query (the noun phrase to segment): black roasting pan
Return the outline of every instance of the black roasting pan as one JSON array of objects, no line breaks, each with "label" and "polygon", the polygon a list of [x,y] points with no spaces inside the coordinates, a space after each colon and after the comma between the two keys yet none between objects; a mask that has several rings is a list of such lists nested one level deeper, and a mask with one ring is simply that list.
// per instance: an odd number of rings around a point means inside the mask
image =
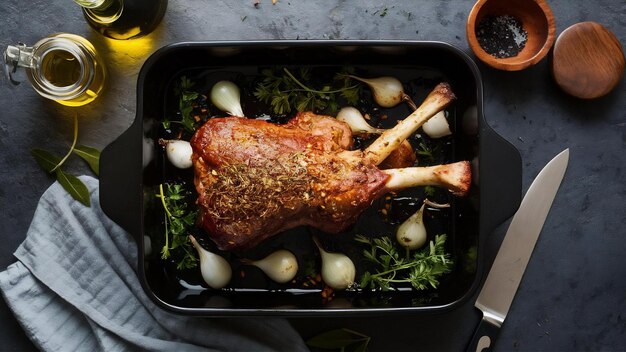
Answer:
[{"label": "black roasting pan", "polygon": [[[101,157],[100,191],[101,205],[107,215],[131,234],[138,243],[138,277],[147,294],[162,308],[179,314],[211,316],[258,315],[305,316],[344,316],[441,311],[451,309],[468,298],[477,288],[482,270],[485,241],[494,228],[511,216],[519,205],[521,194],[521,160],[518,151],[489,127],[484,118],[483,89],[479,69],[465,53],[446,43],[407,41],[278,41],[230,42],[183,42],[161,48],[147,59],[138,77],[136,118],[128,130],[103,150]],[[171,116],[172,106],[171,92],[175,81],[183,75],[199,80],[199,88],[208,89],[214,80],[227,78],[237,80],[254,78],[265,67],[343,67],[350,66],[367,76],[394,75],[405,83],[418,104],[438,81],[449,81],[458,99],[448,110],[454,136],[447,145],[446,162],[470,160],[473,168],[473,181],[469,196],[462,198],[450,197],[452,207],[443,228],[448,234],[447,249],[456,263],[452,272],[444,276],[438,288],[423,291],[403,290],[383,292],[359,291],[337,292],[331,301],[322,298],[319,287],[291,289],[270,284],[259,272],[234,265],[233,286],[219,290],[206,289],[197,270],[179,273],[168,263],[159,259],[158,250],[146,240],[158,235],[164,218],[156,194],[159,185],[174,176],[166,166],[163,150],[157,143],[164,116]],[[270,240],[271,246],[288,247],[297,254],[316,253],[310,239],[313,229],[297,228]],[[380,204],[374,203],[348,233],[334,236],[340,244],[351,243],[351,236],[362,231],[392,231],[380,224]],[[407,107],[401,106],[385,112],[390,121],[408,115]],[[193,178],[192,171],[184,177]],[[255,108],[249,104],[243,110]]]}]

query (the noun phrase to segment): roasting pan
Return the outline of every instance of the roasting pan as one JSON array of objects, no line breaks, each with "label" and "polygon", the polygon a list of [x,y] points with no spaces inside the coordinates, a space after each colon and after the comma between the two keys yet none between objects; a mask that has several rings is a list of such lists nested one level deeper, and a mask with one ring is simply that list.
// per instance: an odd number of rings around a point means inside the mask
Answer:
[{"label": "roasting pan", "polygon": [[[138,77],[136,118],[128,130],[103,150],[101,157],[100,191],[101,205],[106,214],[134,237],[138,246],[138,277],[148,296],[164,309],[180,314],[210,316],[257,315],[306,316],[344,316],[442,311],[453,308],[471,296],[480,281],[485,241],[494,228],[512,215],[519,205],[521,193],[521,160],[518,151],[489,127],[484,118],[482,82],[479,71],[474,63],[465,53],[446,43],[409,41],[248,41],[242,42],[187,42],[170,45],[160,49],[147,59]],[[392,75],[415,85],[413,93],[419,103],[426,93],[425,89],[434,82],[444,80],[450,83],[458,98],[448,112],[454,134],[447,152],[448,161],[470,160],[473,168],[473,183],[468,197],[452,199],[452,208],[445,229],[448,233],[447,249],[455,261],[454,270],[442,279],[439,288],[422,291],[403,290],[383,292],[337,292],[332,302],[322,299],[319,288],[303,289],[290,289],[273,285],[253,269],[246,269],[246,278],[242,280],[241,267],[233,267],[234,288],[211,290],[202,286],[199,270],[180,274],[167,263],[159,259],[158,248],[150,250],[147,240],[162,228],[162,211],[154,190],[172,174],[165,166],[163,151],[156,142],[162,120],[167,114],[173,82],[181,76],[226,78],[255,76],[261,68],[282,66],[353,67],[370,76]],[[297,228],[272,240],[274,246],[287,247],[300,254],[313,251],[310,241],[311,228]],[[380,218],[374,203],[349,233],[337,235],[338,241],[348,241],[356,232],[369,230],[382,231],[379,224]],[[389,116],[406,113],[390,110]]]}]

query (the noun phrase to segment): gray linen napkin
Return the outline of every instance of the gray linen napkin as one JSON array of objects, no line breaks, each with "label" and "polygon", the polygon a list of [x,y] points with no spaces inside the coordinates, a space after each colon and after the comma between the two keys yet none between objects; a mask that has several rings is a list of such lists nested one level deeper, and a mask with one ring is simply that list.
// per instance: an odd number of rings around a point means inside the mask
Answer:
[{"label": "gray linen napkin", "polygon": [[39,349],[46,351],[126,351],[130,350],[175,351],[239,350],[244,351],[303,351],[307,349],[299,335],[286,320],[275,318],[204,318],[179,316],[159,309],[145,294],[136,276],[137,250],[133,238],[103,214],[99,204],[98,181],[92,177],[80,176],[90,190],[92,205],[88,208],[73,200],[58,183],[53,184],[41,198],[25,240],[14,253],[18,261],[0,273],[0,289],[6,301],[29,337]]}]

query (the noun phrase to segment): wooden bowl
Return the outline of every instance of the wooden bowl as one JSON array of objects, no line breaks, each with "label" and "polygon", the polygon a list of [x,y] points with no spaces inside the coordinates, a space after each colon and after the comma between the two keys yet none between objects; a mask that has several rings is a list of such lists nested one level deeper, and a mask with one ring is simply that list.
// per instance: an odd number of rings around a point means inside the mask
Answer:
[{"label": "wooden bowl", "polygon": [[[544,0],[478,0],[470,12],[466,27],[466,32],[469,45],[476,56],[487,65],[497,69],[509,71],[519,71],[537,63],[546,56],[554,42],[556,29],[554,17],[550,8]],[[514,57],[500,58],[490,54],[481,46],[477,37],[477,28],[487,16],[502,16],[507,14],[518,20],[522,25],[527,34],[526,44]]]}]

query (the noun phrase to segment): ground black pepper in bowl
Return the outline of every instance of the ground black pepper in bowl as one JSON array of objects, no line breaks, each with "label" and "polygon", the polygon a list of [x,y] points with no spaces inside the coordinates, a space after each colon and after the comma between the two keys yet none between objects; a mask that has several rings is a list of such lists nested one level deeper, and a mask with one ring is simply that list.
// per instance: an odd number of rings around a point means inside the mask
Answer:
[{"label": "ground black pepper in bowl", "polygon": [[525,47],[527,41],[528,35],[521,22],[512,16],[508,15],[488,15],[478,25],[476,29],[476,37],[482,49],[489,54],[497,58],[505,58],[517,56],[520,51]]}]

